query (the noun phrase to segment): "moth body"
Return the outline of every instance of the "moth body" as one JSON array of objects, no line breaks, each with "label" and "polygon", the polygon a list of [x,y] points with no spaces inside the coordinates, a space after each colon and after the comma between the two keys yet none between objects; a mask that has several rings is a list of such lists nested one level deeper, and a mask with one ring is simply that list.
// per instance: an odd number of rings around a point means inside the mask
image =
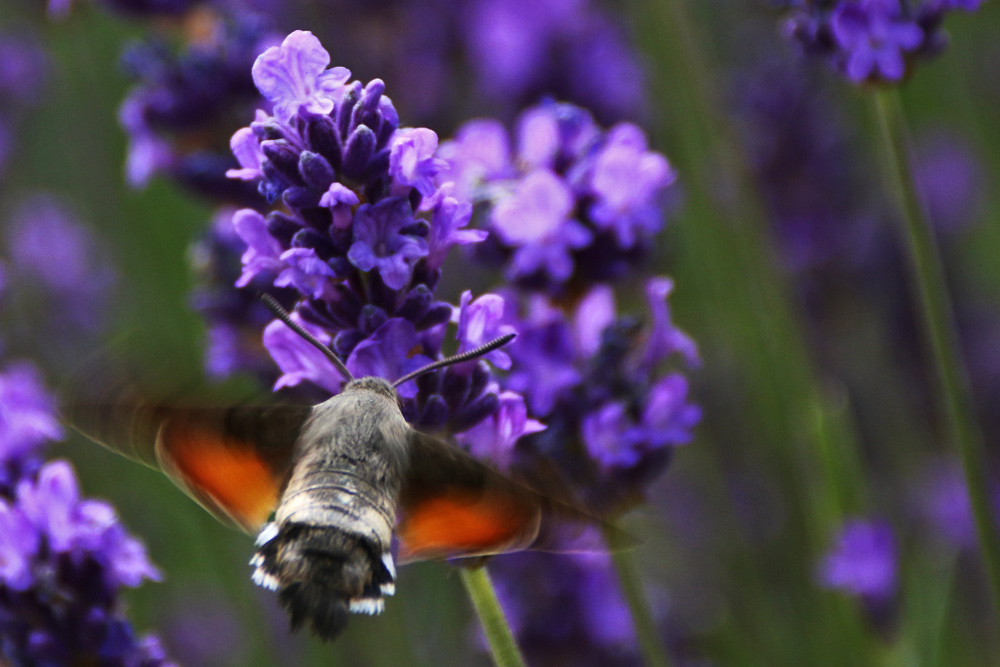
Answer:
[{"label": "moth body", "polygon": [[409,427],[400,412],[394,388],[382,379],[370,377],[349,382],[343,392],[314,407],[296,443],[291,474],[278,502],[273,522],[266,524],[259,534],[257,551],[252,560],[255,582],[278,591],[280,603],[290,612],[293,627],[309,620],[315,633],[329,640],[345,626],[349,612],[374,614],[383,611],[383,596],[394,594],[395,569],[390,550],[399,494],[406,463]]}]

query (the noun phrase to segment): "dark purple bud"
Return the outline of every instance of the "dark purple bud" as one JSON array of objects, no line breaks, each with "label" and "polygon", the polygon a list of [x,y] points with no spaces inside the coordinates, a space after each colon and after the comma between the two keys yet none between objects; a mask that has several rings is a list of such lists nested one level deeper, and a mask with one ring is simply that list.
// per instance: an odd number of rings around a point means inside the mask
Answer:
[{"label": "dark purple bud", "polygon": [[[321,232],[326,235],[332,221],[332,217],[328,208],[319,206],[304,206],[298,209],[299,215],[308,226]],[[310,191],[317,195],[316,191]]]},{"label": "dark purple bud", "polygon": [[457,413],[453,415],[450,425],[451,429],[455,432],[461,432],[469,429],[488,417],[495,413],[499,406],[499,399],[497,395],[493,393],[489,393],[474,401]]},{"label": "dark purple bud", "polygon": [[361,314],[363,303],[356,293],[344,284],[337,284],[330,288],[334,296],[327,304],[328,311],[331,317],[338,322],[337,328],[353,328],[357,326],[357,322]]},{"label": "dark purple bud", "polygon": [[432,302],[432,295],[430,290],[424,285],[418,285],[407,294],[398,310],[397,309],[396,315],[414,322],[420,321],[428,311]]},{"label": "dark purple bud", "polygon": [[283,200],[288,207],[295,209],[301,209],[318,208],[322,193],[307,187],[294,186],[286,189],[283,194]]},{"label": "dark purple bud", "polygon": [[268,233],[281,243],[282,247],[290,247],[294,235],[303,228],[297,221],[278,211],[273,211],[266,218],[266,226]]},{"label": "dark purple bud", "polygon": [[419,417],[418,424],[420,428],[430,431],[442,430],[448,420],[448,409],[444,401],[441,396],[436,394],[429,397]]},{"label": "dark purple bud", "polygon": [[416,220],[411,224],[400,229],[400,234],[416,236],[423,238],[427,238],[429,234],[430,230],[429,224],[425,221],[421,220]]},{"label": "dark purple bud", "polygon": [[325,192],[333,181],[335,177],[334,170],[328,161],[321,155],[308,151],[303,151],[300,156],[299,161],[299,170],[300,174],[307,185],[320,191]]},{"label": "dark purple bud", "polygon": [[423,198],[420,192],[414,187],[409,194],[409,199],[411,207],[415,211],[419,209],[421,203]]},{"label": "dark purple bud", "polygon": [[297,232],[292,239],[291,247],[300,248],[311,248],[315,250],[318,257],[325,260],[330,258],[335,255],[335,250],[329,240],[319,233],[312,229],[306,228]]},{"label": "dark purple bud", "polygon": [[355,81],[346,89],[340,106],[338,111],[337,124],[339,133],[342,138],[346,138],[352,128],[350,124],[354,107],[360,99],[362,90],[361,82]]},{"label": "dark purple bud", "polygon": [[286,140],[269,140],[261,142],[261,149],[276,170],[283,175],[289,184],[303,184],[298,169],[299,154]]},{"label": "dark purple bud", "polygon": [[278,123],[274,121],[267,121],[269,122],[259,123],[255,122],[250,125],[251,129],[254,133],[262,142],[268,140],[274,141],[279,140],[286,140],[286,135],[283,127]]},{"label": "dark purple bud", "polygon": [[309,145],[312,150],[326,158],[334,170],[339,169],[342,162],[342,151],[335,124],[332,118],[324,114],[311,117],[307,126],[306,134]]},{"label": "dark purple bud", "polygon": [[335,275],[338,279],[343,279],[350,275],[354,268],[347,258],[343,256],[334,256],[327,260],[327,263],[333,271]]},{"label": "dark purple bud", "polygon": [[421,258],[414,267],[412,283],[426,285],[429,289],[433,290],[436,286],[440,278],[440,270],[430,268],[424,258]]},{"label": "dark purple bud", "polygon": [[399,124],[387,121],[383,115],[381,123],[377,131],[377,147],[380,149],[387,147],[388,144]]},{"label": "dark purple bud", "polygon": [[376,306],[370,305],[365,305],[358,320],[358,326],[366,335],[370,335],[388,320],[388,316],[384,310]]},{"label": "dark purple bud", "polygon": [[430,308],[425,316],[416,325],[417,330],[423,330],[450,321],[453,310],[448,303],[439,302]]},{"label": "dark purple bud", "polygon": [[490,369],[485,361],[480,360],[474,367],[471,376],[471,385],[469,391],[469,396],[476,399],[485,389],[492,377]]},{"label": "dark purple bud", "polygon": [[[363,172],[361,179],[365,181],[370,181],[388,173],[390,161],[390,149],[382,149],[376,153],[369,159],[368,163]],[[372,134],[373,148],[375,141],[374,134]]]},{"label": "dark purple bud", "polygon": [[346,142],[344,158],[342,169],[345,176],[359,180],[365,175],[368,165],[374,154],[376,139],[375,135],[370,128],[362,125],[355,130]]},{"label": "dark purple bud", "polygon": [[351,120],[351,127],[358,127],[364,125],[370,128],[379,129],[382,123],[382,119],[379,110],[379,102],[386,86],[380,79],[374,79],[366,86],[359,102],[352,111]]},{"label": "dark purple bud", "polygon": [[358,329],[351,329],[340,332],[334,339],[332,345],[334,352],[342,359],[347,359],[358,344],[367,337],[366,335]]},{"label": "dark purple bud", "polygon": [[261,169],[263,178],[258,185],[258,191],[266,198],[268,203],[273,204],[288,185],[287,181],[281,173],[271,164],[270,160],[265,159],[261,163]]},{"label": "dark purple bud", "polygon": [[463,373],[456,373],[453,369],[449,369],[445,372],[440,394],[445,398],[447,404],[451,407],[457,409],[466,403],[469,398],[469,391],[471,387],[471,380],[469,376]]},{"label": "dark purple bud", "polygon": [[427,397],[439,393],[441,374],[440,370],[419,376],[416,380],[418,391],[418,396],[423,396]]},{"label": "dark purple bud", "polygon": [[369,302],[378,306],[389,312],[395,312],[397,301],[397,291],[387,287],[378,272],[370,272],[369,277],[368,290]]}]

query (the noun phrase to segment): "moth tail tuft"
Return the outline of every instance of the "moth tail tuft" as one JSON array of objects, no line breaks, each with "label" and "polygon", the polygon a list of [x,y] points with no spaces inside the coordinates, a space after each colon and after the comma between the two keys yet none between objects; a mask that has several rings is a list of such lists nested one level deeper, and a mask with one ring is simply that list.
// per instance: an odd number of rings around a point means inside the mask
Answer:
[{"label": "moth tail tuft", "polygon": [[252,579],[259,585],[277,591],[280,603],[290,615],[293,632],[308,624],[315,635],[326,641],[334,639],[346,626],[349,613],[379,614],[384,608],[383,596],[394,593],[394,569],[391,555],[383,552],[364,537],[333,528],[294,524],[284,525],[280,530],[265,527],[258,541],[258,549],[250,563],[255,569]]}]

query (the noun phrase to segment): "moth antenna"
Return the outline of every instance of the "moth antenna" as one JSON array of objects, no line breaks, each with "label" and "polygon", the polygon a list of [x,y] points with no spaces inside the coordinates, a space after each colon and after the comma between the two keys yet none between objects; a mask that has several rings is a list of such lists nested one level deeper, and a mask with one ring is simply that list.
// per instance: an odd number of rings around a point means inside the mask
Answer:
[{"label": "moth antenna", "polygon": [[444,367],[470,360],[483,355],[507,344],[516,337],[516,333],[509,333],[490,341],[472,350],[436,361],[409,373],[398,379],[393,384],[394,388],[425,373]]},{"label": "moth antenna", "polygon": [[271,294],[261,293],[260,298],[266,307],[279,319],[301,337],[318,349],[331,361],[341,375],[349,382],[355,379],[344,363],[335,352],[307,331],[300,325],[290,318],[289,314],[277,301]]}]

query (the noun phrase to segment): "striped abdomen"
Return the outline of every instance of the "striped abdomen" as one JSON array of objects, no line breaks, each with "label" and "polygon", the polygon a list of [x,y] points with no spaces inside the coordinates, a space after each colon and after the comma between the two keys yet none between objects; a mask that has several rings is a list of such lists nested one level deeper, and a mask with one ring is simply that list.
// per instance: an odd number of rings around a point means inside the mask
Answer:
[{"label": "striped abdomen", "polygon": [[255,567],[254,579],[259,585],[278,590],[280,603],[290,612],[293,628],[308,620],[317,634],[330,640],[346,625],[348,612],[379,613],[384,606],[383,596],[393,594],[395,572],[390,549],[405,458],[407,428],[390,387],[383,382],[368,378],[350,383],[344,392],[315,408],[298,441],[294,465],[273,519],[258,536],[258,550],[251,562]]}]

